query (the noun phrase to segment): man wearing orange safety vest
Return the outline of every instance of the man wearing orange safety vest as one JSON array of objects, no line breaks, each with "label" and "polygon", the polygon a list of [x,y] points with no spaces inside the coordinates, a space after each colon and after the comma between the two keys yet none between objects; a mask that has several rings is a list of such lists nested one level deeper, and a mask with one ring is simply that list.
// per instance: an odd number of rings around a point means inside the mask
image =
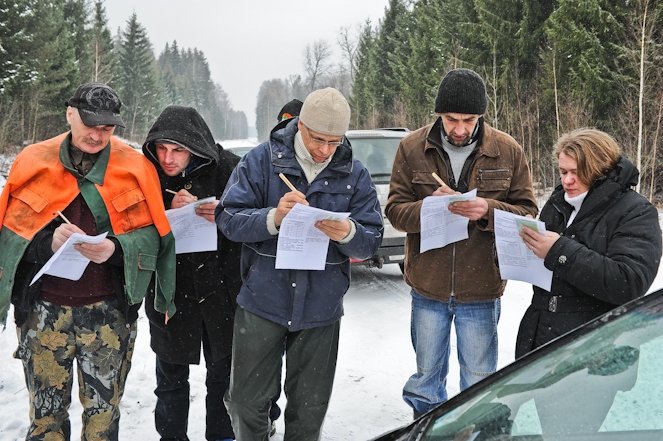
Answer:
[{"label": "man wearing orange safety vest", "polygon": [[[174,239],[165,214],[157,174],[152,164],[139,153],[113,136],[115,127],[124,125],[120,115],[121,102],[113,89],[100,82],[80,85],[67,103],[66,119],[72,130],[53,138],[27,147],[15,159],[0,200],[0,322],[5,322],[11,298],[17,328],[18,346],[14,356],[22,360],[30,399],[30,423],[26,440],[71,439],[68,407],[71,399],[74,359],[77,363],[80,398],[83,410],[81,439],[117,440],[119,431],[119,408],[135,342],[137,312],[152,277],[156,277],[155,308],[171,316],[176,311],[173,302],[175,263]],[[73,242],[75,250],[90,261],[80,278],[64,274],[34,276],[66,241]],[[70,237],[75,233],[92,236],[108,233],[100,243],[86,243]]]}]

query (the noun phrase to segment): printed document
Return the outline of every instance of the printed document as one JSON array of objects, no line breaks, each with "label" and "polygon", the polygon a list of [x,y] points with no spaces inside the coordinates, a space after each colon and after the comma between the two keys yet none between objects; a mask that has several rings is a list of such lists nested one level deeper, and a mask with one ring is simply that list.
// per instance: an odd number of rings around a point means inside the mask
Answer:
[{"label": "printed document", "polygon": [[217,224],[209,221],[201,216],[196,215],[195,208],[200,205],[216,201],[215,197],[212,196],[195,202],[176,209],[172,209],[166,210],[166,215],[169,221],[175,240],[176,254],[209,251],[217,251]]},{"label": "printed document", "polygon": [[283,220],[279,230],[275,269],[324,270],[325,266],[330,238],[315,227],[315,222],[319,220],[342,220],[348,218],[351,213],[337,213],[297,203]]},{"label": "printed document", "polygon": [[457,215],[448,210],[449,205],[459,201],[469,201],[476,198],[477,190],[475,189],[471,191],[463,194],[439,196],[429,196],[424,198],[420,214],[421,233],[420,234],[420,252],[424,252],[432,249],[441,248],[451,243],[457,242],[468,238],[468,229],[469,219],[463,216]]},{"label": "printed document", "polygon": [[497,255],[502,279],[507,280],[516,280],[528,282],[550,292],[552,280],[552,271],[545,268],[543,259],[536,256],[524,243],[519,233],[525,226],[542,234],[546,232],[545,224],[538,220],[495,209],[494,214],[494,225]]},{"label": "printed document", "polygon": [[96,236],[91,236],[74,232],[44,265],[33,278],[30,285],[34,284],[43,274],[46,274],[71,280],[79,280],[90,262],[90,260],[84,256],[74,248],[74,244],[84,243],[97,244],[103,242],[108,233],[106,232]]}]

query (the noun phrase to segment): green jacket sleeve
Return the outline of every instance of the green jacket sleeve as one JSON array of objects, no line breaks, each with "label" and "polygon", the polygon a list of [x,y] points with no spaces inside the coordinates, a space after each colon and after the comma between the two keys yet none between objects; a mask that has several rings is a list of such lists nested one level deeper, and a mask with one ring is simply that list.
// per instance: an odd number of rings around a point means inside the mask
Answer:
[{"label": "green jacket sleeve", "polygon": [[155,290],[155,304],[154,306],[157,311],[165,313],[166,317],[166,321],[175,314],[176,310],[174,301],[176,282],[176,265],[175,240],[171,231],[166,236],[162,237],[160,246],[159,255],[157,262]]},{"label": "green jacket sleeve", "polygon": [[156,275],[155,309],[160,312],[166,313],[169,318],[175,313],[174,297],[175,285],[175,243],[172,232],[161,238],[153,225],[152,225],[116,236],[122,247],[124,259],[125,288],[128,304],[136,304],[141,302],[145,296],[152,277]]}]

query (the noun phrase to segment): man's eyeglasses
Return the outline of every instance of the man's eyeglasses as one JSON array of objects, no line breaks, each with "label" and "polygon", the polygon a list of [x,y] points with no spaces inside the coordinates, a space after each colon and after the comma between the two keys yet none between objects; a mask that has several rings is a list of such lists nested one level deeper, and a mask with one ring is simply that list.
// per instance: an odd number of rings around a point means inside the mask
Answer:
[{"label": "man's eyeglasses", "polygon": [[329,141],[322,139],[316,137],[312,135],[311,130],[307,127],[306,126],[306,130],[310,139],[312,143],[320,147],[326,146],[327,145],[332,148],[335,148],[339,146],[344,142],[340,141]]},{"label": "man's eyeglasses", "polygon": [[321,147],[327,145],[330,147],[336,148],[342,144],[342,141],[328,141],[317,138],[311,136],[311,142]]}]

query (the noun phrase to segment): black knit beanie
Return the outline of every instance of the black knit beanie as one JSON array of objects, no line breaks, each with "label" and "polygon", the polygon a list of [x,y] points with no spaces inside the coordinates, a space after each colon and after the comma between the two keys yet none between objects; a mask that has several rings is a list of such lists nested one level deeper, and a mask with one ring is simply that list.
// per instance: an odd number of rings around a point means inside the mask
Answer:
[{"label": "black knit beanie", "polygon": [[460,68],[449,71],[442,80],[439,87],[435,105],[435,113],[454,113],[480,115],[484,114],[487,106],[487,100],[485,86],[481,77],[475,71],[468,69]]}]

